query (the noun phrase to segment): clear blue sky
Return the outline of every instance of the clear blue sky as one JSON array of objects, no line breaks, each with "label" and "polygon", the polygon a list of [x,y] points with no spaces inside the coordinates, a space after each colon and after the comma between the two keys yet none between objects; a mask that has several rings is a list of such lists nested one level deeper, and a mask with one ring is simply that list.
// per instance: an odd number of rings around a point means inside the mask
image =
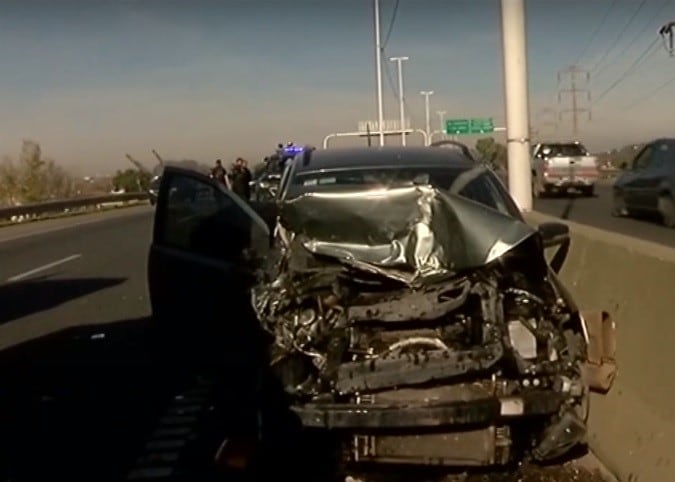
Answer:
[{"label": "clear blue sky", "polygon": [[[256,161],[269,152],[277,142],[289,140],[319,144],[326,133],[355,130],[359,120],[376,119],[372,0],[275,0],[120,0],[0,1],[0,155],[16,156],[25,137],[40,141],[46,155],[83,173],[108,172],[127,165],[123,155],[127,152],[151,165],[153,147],[167,158],[193,158],[207,162],[241,155]],[[405,55],[411,58],[404,65],[405,93],[412,123],[424,127],[423,88],[437,92],[431,97],[433,126],[439,125],[435,110],[447,110],[448,117],[491,116],[500,125],[504,117],[500,8],[499,0],[401,0],[384,56]],[[557,71],[575,62],[593,72],[590,84],[578,83],[591,89],[594,100],[617,80],[657,37],[658,27],[675,18],[675,0],[618,0],[592,42],[591,37],[613,0],[527,0],[531,119],[534,126],[551,133],[553,116],[540,112],[545,108],[557,108]],[[675,60],[658,44],[653,53],[635,74],[627,77],[594,105],[592,122],[581,122],[581,140],[596,149],[673,133],[675,83],[650,97],[652,91],[675,75]],[[386,118],[398,118],[397,101],[385,75]],[[396,0],[381,0],[383,38],[387,32]],[[558,135],[571,136],[569,116],[559,123]],[[388,66],[395,84],[394,64]]]}]

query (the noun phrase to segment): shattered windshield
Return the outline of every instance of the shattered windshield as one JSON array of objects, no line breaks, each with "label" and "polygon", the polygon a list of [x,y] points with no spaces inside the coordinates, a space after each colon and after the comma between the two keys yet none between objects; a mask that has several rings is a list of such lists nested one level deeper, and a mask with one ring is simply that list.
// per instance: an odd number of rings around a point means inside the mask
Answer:
[{"label": "shattered windshield", "polygon": [[374,167],[343,170],[334,170],[307,172],[300,173],[293,179],[294,190],[303,191],[315,191],[317,187],[325,186],[332,187],[346,186],[355,187],[389,187],[409,185],[431,185],[442,190],[448,190],[453,182],[464,169],[454,169],[443,167],[434,167],[417,166],[413,167],[400,167],[390,168]]},{"label": "shattered windshield", "polygon": [[468,169],[464,167],[415,166],[403,167],[379,167],[370,167],[301,172],[294,176],[286,196],[287,200],[311,192],[329,192],[347,188],[379,189],[418,185],[430,185],[444,192],[459,195],[508,215],[520,218],[518,209],[510,200],[507,193],[498,186],[498,181],[483,167]]}]

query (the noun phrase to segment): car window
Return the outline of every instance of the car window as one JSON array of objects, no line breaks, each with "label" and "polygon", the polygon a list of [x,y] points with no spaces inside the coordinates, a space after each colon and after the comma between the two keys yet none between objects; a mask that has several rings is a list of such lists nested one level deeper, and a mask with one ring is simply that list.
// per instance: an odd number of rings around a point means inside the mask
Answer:
[{"label": "car window", "polygon": [[238,257],[249,244],[250,226],[251,219],[229,195],[208,182],[182,175],[172,175],[168,181],[161,233],[156,241],[161,245],[195,254],[223,260],[230,260]]},{"label": "car window", "polygon": [[561,157],[584,156],[587,154],[585,147],[580,144],[571,143],[573,144],[557,144],[543,145],[542,150],[546,148],[550,149],[549,157]]},{"label": "car window", "polygon": [[294,164],[293,162],[288,162],[283,170],[280,181],[277,193],[280,198],[286,197],[285,196],[286,189],[289,183],[289,179],[290,179]]},{"label": "car window", "polygon": [[672,146],[666,143],[660,143],[654,148],[649,167],[654,168],[662,168],[673,162],[673,152]]},{"label": "car window", "polygon": [[506,199],[504,191],[496,184],[500,182],[488,173],[490,172],[485,171],[469,182],[465,187],[460,190],[458,194],[462,196],[484,205],[510,216],[517,216],[513,205]]},{"label": "car window", "polygon": [[632,167],[634,170],[647,168],[650,164],[653,150],[652,146],[646,146],[636,157],[633,162],[633,166]]}]

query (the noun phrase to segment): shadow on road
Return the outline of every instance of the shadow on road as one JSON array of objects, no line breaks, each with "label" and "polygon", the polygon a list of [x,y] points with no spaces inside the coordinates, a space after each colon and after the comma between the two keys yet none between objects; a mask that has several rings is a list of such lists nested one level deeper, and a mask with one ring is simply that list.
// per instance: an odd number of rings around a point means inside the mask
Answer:
[{"label": "shadow on road", "polygon": [[121,284],[127,280],[124,278],[84,278],[80,279],[62,279],[56,280],[42,279],[9,283],[0,285],[0,325],[31,314],[51,309],[60,304]]},{"label": "shadow on road", "polygon": [[[240,361],[232,365],[232,353],[222,354],[227,363],[205,365],[203,349],[185,342],[168,339],[153,324],[152,320],[145,318],[106,324],[73,327],[0,351],[0,481],[20,482],[54,480],[113,482],[125,480],[142,456],[147,456],[149,441],[160,427],[160,421],[178,415],[171,412],[177,394],[189,392],[204,376],[216,382],[207,406],[200,418],[199,426],[186,438],[189,449],[182,449],[180,462],[171,462],[182,476],[165,480],[240,480],[233,474],[222,474],[214,462],[214,455],[226,436],[256,437],[257,407],[264,407],[267,426],[275,443],[274,455],[253,478],[257,481],[278,480],[281,473],[298,480],[319,481],[308,472],[315,470],[308,455],[319,449],[315,446],[299,448],[296,444],[298,423],[289,410],[284,394],[271,373],[259,369],[269,365],[257,347],[249,344],[240,348]],[[323,459],[309,456],[311,461]]]},{"label": "shadow on road", "polygon": [[147,346],[147,320],[132,320],[105,326],[89,326],[70,329],[15,346],[0,352],[0,480],[25,481],[52,480],[123,480],[125,469],[139,450],[143,435],[154,421],[153,415],[169,392],[180,380],[156,362]]}]

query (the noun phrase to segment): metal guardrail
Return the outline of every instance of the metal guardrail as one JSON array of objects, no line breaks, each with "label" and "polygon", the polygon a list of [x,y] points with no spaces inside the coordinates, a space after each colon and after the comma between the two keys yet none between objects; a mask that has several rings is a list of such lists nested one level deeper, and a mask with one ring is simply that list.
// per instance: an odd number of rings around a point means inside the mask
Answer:
[{"label": "metal guardrail", "polygon": [[100,204],[148,200],[149,194],[145,192],[140,193],[132,193],[112,194],[57,200],[0,208],[0,220],[7,220],[16,216],[39,215],[50,214],[72,209],[95,206]]}]

